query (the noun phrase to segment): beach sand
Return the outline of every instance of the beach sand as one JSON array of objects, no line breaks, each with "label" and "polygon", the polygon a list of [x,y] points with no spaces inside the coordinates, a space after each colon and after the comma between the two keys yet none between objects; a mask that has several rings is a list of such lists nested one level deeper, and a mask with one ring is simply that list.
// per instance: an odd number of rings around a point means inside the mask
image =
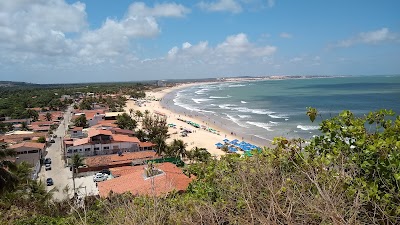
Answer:
[{"label": "beach sand", "polygon": [[[226,153],[216,147],[215,144],[219,142],[223,143],[223,139],[228,138],[226,139],[232,140],[237,139],[241,142],[241,137],[233,135],[225,129],[218,127],[213,124],[208,124],[200,118],[183,115],[172,111],[162,106],[159,101],[151,101],[144,103],[141,107],[135,104],[134,100],[128,100],[125,109],[125,110],[129,115],[129,109],[144,111],[147,110],[153,113],[161,113],[167,116],[167,124],[171,123],[176,125],[176,128],[169,128],[170,139],[169,137],[166,142],[169,144],[175,139],[182,139],[187,145],[187,151],[195,147],[206,148],[211,155],[218,158]],[[162,99],[166,94],[175,90],[185,88],[191,86],[205,84],[203,83],[191,83],[189,84],[183,84],[170,88],[159,89],[152,91],[146,92],[146,98]],[[198,124],[207,126],[220,132],[220,135],[215,134],[200,128],[196,128],[182,121],[178,120],[178,118],[191,121]],[[180,137],[180,127],[187,128],[193,131],[185,137]],[[238,153],[243,153],[242,151],[238,151]],[[256,143],[249,142],[253,144],[258,144]]]}]

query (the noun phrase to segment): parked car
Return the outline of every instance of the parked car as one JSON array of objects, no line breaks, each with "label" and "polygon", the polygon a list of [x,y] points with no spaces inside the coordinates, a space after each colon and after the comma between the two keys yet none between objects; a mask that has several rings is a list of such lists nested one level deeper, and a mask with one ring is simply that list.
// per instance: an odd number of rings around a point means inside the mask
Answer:
[{"label": "parked car", "polygon": [[46,180],[47,186],[52,186],[54,183],[52,178],[47,178]]},{"label": "parked car", "polygon": [[45,164],[45,168],[46,172],[47,170],[51,170],[51,164]]},{"label": "parked car", "polygon": [[55,134],[53,134],[53,138],[57,138],[57,135]]},{"label": "parked car", "polygon": [[55,143],[55,141],[56,140],[52,139],[51,138],[50,143]]},{"label": "parked car", "polygon": [[93,175],[93,180],[94,182],[98,182],[102,181],[107,180],[108,176],[107,174],[100,173],[96,173],[98,174]]},{"label": "parked car", "polygon": [[51,158],[45,158],[44,164],[51,164]]}]

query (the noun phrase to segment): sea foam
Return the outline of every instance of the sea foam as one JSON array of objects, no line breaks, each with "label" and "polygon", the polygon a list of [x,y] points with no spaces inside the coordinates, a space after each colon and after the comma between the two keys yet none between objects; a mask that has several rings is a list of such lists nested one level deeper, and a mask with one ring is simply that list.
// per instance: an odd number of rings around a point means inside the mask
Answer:
[{"label": "sea foam", "polygon": [[255,122],[247,121],[246,123],[262,128],[269,131],[274,131],[270,128],[277,125],[276,124],[266,123],[259,122]]},{"label": "sea foam", "polygon": [[303,125],[297,125],[297,128],[305,131],[314,130],[318,130],[319,126],[315,126]]},{"label": "sea foam", "polygon": [[195,103],[199,104],[206,101],[210,101],[213,99],[198,99],[192,98],[192,99]]},{"label": "sea foam", "polygon": [[228,118],[228,119],[236,124],[241,127],[248,128],[248,126],[247,126],[239,121],[240,120],[236,118],[231,115],[227,114],[225,114]]},{"label": "sea foam", "polygon": [[228,95],[226,96],[211,96],[208,98],[215,99],[221,99],[230,98],[233,96]]}]

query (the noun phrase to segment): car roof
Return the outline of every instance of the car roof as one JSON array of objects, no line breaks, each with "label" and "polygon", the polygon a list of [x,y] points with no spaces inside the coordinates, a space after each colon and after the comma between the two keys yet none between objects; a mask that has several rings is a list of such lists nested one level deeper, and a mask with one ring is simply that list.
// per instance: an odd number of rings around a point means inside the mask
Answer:
[{"label": "car roof", "polygon": [[52,180],[52,178],[47,178],[47,180]]}]

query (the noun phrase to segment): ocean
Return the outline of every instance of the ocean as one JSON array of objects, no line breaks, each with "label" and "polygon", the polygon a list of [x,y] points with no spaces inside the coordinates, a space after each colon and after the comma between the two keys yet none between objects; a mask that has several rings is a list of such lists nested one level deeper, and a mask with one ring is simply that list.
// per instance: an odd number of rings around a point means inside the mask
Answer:
[{"label": "ocean", "polygon": [[[204,122],[212,124],[234,133],[246,140],[266,144],[277,136],[284,136],[290,138],[303,138],[308,139],[319,133],[318,129],[320,121],[335,116],[343,110],[350,110],[355,114],[361,116],[371,111],[381,109],[391,109],[400,114],[400,76],[385,76],[358,76],[323,78],[296,79],[231,82],[225,82],[194,86],[174,91],[165,96],[161,104],[173,111],[184,114],[202,118]],[[315,107],[321,115],[312,123],[306,114],[306,107]]]}]

